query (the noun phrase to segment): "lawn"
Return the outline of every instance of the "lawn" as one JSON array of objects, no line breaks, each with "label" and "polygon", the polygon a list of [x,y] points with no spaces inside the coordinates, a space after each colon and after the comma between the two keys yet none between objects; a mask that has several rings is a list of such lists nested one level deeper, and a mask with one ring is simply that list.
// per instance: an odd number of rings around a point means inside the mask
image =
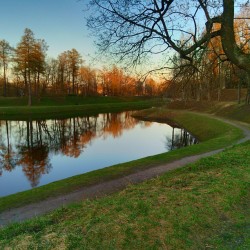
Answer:
[{"label": "lawn", "polygon": [[149,108],[153,106],[159,106],[163,104],[163,100],[159,98],[139,97],[84,97],[68,96],[66,97],[45,97],[40,100],[41,101],[35,100],[33,105],[31,107],[27,106],[27,102],[26,98],[0,98],[0,119],[13,119],[17,120],[38,119],[45,119],[66,118],[73,117],[81,115],[94,115],[99,113],[110,112],[118,112],[128,110],[137,110],[142,109]]}]

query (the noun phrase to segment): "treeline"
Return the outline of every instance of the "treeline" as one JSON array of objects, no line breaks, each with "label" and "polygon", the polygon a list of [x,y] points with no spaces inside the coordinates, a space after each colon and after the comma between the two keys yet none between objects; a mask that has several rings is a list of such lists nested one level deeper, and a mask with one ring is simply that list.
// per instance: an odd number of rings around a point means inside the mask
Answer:
[{"label": "treeline", "polygon": [[34,33],[29,29],[25,29],[24,33],[20,41],[15,48],[11,47],[8,42],[4,40],[0,40],[0,70],[1,74],[0,81],[0,95],[5,96],[29,96],[29,105],[31,105],[33,95],[37,98],[46,95],[74,95],[91,96],[95,95],[114,96],[122,96],[145,95],[151,96],[158,95],[163,92],[163,85],[159,84],[152,78],[148,78],[144,81],[125,73],[125,71],[115,66],[110,69],[104,68],[101,70],[95,69],[84,65],[82,55],[74,48],[70,50],[62,52],[57,58],[48,58],[46,54],[48,46],[44,40],[35,38]]},{"label": "treeline", "polygon": [[[238,89],[238,103],[244,98],[248,104],[250,101],[250,85],[249,83],[250,79],[247,79],[247,74],[229,61],[224,53],[220,37],[216,37],[211,39],[203,49],[198,51],[193,52],[192,58],[193,60],[192,64],[187,64],[187,61],[183,60],[179,55],[175,55],[173,59],[174,70],[173,71],[173,78],[167,92],[169,96],[178,98],[186,101],[191,99],[199,101],[202,100],[216,100],[220,101],[221,99],[222,90],[230,88]],[[235,20],[235,38],[238,45],[245,53],[250,53],[250,23],[249,19],[245,19],[241,17],[249,16],[249,9],[244,9]],[[241,88],[248,88],[247,96],[242,96]],[[213,30],[219,30],[220,28],[219,24],[214,24]]]}]

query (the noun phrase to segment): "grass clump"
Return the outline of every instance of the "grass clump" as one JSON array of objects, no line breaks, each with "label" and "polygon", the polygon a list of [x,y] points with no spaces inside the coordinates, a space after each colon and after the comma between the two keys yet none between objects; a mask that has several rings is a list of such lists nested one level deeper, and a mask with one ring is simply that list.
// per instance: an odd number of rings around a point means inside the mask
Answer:
[{"label": "grass clump", "polygon": [[249,165],[250,159],[250,141],[229,149],[217,155],[203,159],[194,164],[188,165],[184,168],[169,172],[162,176],[138,185],[134,185],[114,195],[92,201],[86,201],[57,210],[46,216],[21,224],[15,224],[0,231],[0,248],[14,248],[20,243],[26,241],[26,248],[41,248],[52,249],[60,241],[62,248],[72,249],[76,248],[89,249],[203,249],[207,248],[218,249],[249,249],[249,214],[248,210],[250,203],[249,189],[250,177]]}]

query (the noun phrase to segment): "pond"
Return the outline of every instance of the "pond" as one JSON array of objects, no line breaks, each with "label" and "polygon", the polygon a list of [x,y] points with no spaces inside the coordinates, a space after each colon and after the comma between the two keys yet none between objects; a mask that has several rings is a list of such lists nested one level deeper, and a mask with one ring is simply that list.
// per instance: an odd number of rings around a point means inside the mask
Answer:
[{"label": "pond", "polygon": [[22,121],[0,121],[0,196],[4,196],[26,190],[79,174],[81,174],[116,164],[133,160],[148,156],[157,154],[197,143],[195,138],[182,128],[176,127],[172,127],[168,124],[138,120],[132,117],[130,112],[123,112],[121,113],[109,113],[92,116],[79,117],[66,119]]}]

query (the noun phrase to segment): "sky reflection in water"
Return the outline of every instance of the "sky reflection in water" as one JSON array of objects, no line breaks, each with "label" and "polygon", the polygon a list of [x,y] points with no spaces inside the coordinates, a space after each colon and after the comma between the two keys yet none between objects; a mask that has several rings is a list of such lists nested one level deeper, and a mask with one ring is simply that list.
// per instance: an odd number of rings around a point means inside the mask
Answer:
[{"label": "sky reflection in water", "polygon": [[196,140],[183,129],[177,128],[173,128],[166,124],[162,124],[154,122],[140,121],[131,117],[131,112],[125,112],[113,114],[100,114],[97,116],[80,117],[61,120],[25,121],[0,121],[0,196],[3,196],[26,190],[58,180],[116,164],[152,155],[161,153],[192,144],[196,143]]}]

